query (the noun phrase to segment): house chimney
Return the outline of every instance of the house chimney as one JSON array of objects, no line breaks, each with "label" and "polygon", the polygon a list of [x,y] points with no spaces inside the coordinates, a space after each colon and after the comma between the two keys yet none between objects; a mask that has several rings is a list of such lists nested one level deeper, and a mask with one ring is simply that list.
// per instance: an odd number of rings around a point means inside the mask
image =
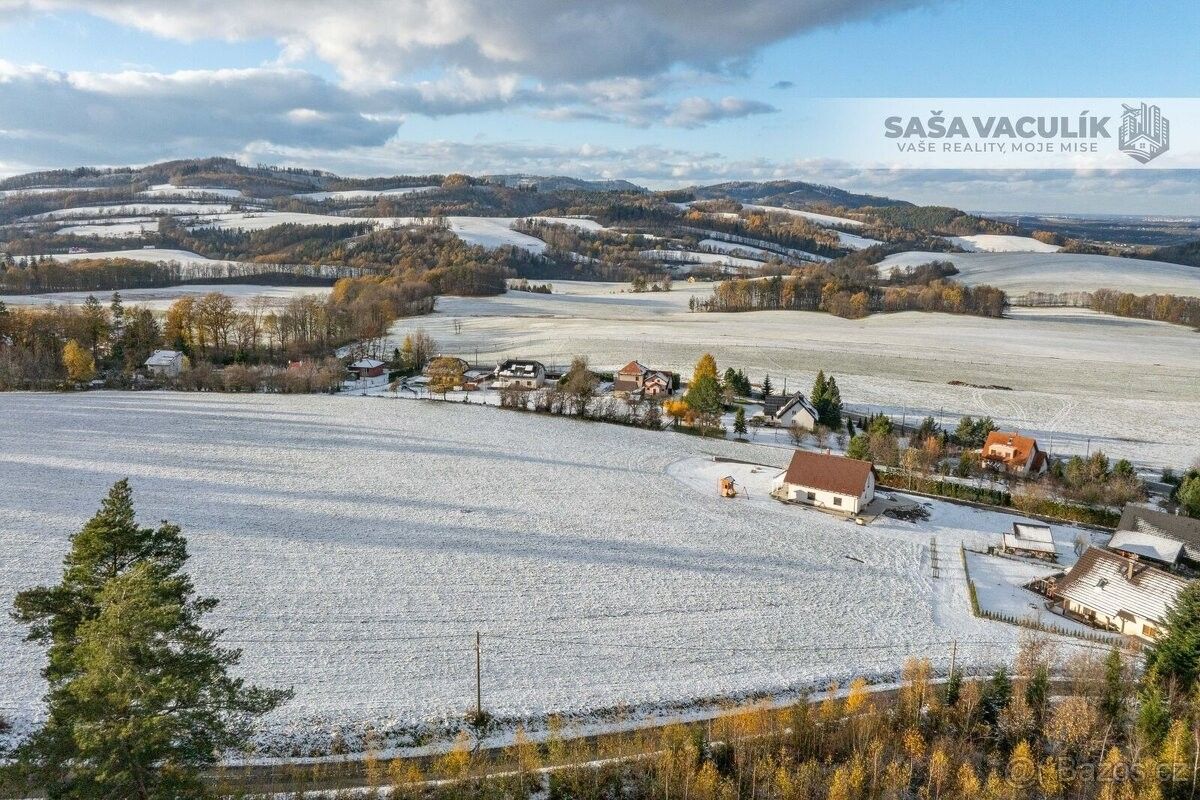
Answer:
[{"label": "house chimney", "polygon": [[1129,557],[1126,564],[1126,578],[1128,581],[1132,581],[1134,576],[1135,559]]}]

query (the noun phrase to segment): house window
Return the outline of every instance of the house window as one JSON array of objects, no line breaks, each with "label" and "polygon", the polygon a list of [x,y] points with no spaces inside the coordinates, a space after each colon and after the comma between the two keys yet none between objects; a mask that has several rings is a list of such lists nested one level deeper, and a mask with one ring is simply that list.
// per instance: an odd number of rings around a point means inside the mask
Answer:
[{"label": "house window", "polygon": [[833,499],[833,504],[836,506],[841,506],[842,504],[842,498],[836,495]]},{"label": "house window", "polygon": [[1158,631],[1155,626],[1148,624],[1143,624],[1142,631],[1143,636],[1152,639],[1158,637]]},{"label": "house window", "polygon": [[807,500],[811,501],[815,501],[816,499],[816,493],[811,491],[806,493],[807,497]]}]

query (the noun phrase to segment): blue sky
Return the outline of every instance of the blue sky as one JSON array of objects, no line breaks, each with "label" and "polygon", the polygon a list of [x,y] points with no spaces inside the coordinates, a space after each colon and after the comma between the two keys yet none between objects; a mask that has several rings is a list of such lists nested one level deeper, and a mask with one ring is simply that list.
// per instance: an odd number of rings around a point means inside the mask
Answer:
[{"label": "blue sky", "polygon": [[1179,171],[1136,174],[884,172],[829,161],[818,149],[818,97],[1162,97],[1194,95],[1200,67],[1200,3],[1160,2],[1132,14],[1129,3],[872,0],[746,0],[741,3],[669,0],[574,3],[549,0],[346,0],[337,4],[300,0],[248,4],[134,0],[0,0],[0,170],[9,173],[44,167],[144,163],[165,158],[225,154],[249,160],[322,167],[348,174],[532,172],[627,178],[658,187],[732,179],[796,178],[971,208],[1200,214],[1197,173]]}]

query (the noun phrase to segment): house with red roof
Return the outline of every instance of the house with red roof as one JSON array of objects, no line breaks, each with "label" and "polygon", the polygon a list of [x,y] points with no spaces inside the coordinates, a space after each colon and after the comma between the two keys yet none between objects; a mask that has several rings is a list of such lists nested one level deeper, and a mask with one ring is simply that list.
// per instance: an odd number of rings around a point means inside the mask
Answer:
[{"label": "house with red roof", "polygon": [[786,471],[773,480],[772,495],[784,501],[809,504],[819,508],[851,514],[858,514],[874,499],[875,471],[871,462],[831,454],[795,450]]},{"label": "house with red roof", "polygon": [[992,431],[988,435],[981,452],[984,465],[996,470],[1023,477],[1043,474],[1048,466],[1048,456],[1040,449],[1036,440],[1031,437],[1021,435],[1016,432]]},{"label": "house with red roof", "polygon": [[664,397],[673,394],[673,374],[666,370],[652,369],[635,360],[618,370],[614,377],[613,389],[614,393],[634,397]]}]

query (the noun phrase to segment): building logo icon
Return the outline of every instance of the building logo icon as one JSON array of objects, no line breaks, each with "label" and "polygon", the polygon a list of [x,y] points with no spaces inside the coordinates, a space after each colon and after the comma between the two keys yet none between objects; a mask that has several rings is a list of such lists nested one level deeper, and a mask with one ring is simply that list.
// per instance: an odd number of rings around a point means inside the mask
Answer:
[{"label": "building logo icon", "polygon": [[1119,150],[1141,163],[1145,164],[1169,149],[1169,120],[1162,116],[1160,107],[1142,102],[1138,105],[1130,105],[1124,104],[1119,133]]}]

